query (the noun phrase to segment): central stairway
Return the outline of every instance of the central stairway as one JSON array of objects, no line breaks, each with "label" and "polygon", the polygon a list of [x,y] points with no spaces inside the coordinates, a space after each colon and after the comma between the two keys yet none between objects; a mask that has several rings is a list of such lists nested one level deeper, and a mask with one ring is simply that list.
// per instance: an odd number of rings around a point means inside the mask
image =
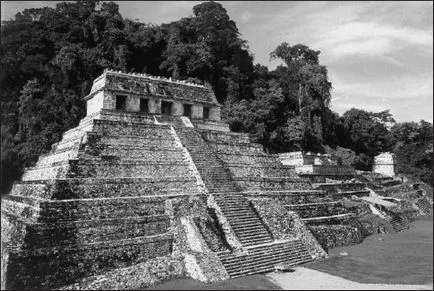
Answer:
[{"label": "central stairway", "polygon": [[266,243],[269,243],[273,241],[271,235],[254,210],[247,199],[245,199],[240,193],[228,193],[226,194],[214,194],[216,202],[217,202],[232,228],[243,246],[249,246]]},{"label": "central stairway", "polygon": [[312,256],[300,240],[275,242],[270,232],[250,202],[242,195],[242,191],[234,182],[229,171],[225,166],[223,162],[200,134],[194,128],[176,127],[176,131],[183,145],[188,151],[209,192],[214,198],[246,252],[240,256],[230,252],[217,253],[231,278],[264,272],[273,271],[276,264],[282,263],[293,265],[307,262],[312,260]]},{"label": "central stairway", "polygon": [[214,195],[215,199],[241,243],[245,246],[251,246],[257,244],[269,243],[273,241],[273,238],[248,200],[241,195],[238,188],[232,180],[230,173],[201,136],[192,128],[182,128],[177,130],[181,141],[188,150],[192,159],[194,162],[209,192]]},{"label": "central stairway", "polygon": [[307,262],[312,260],[305,246],[301,242],[300,240],[291,241],[253,246],[248,248],[249,255],[235,255],[229,252],[223,252],[217,253],[231,278],[233,278],[260,273],[274,271],[274,265],[281,263],[287,264],[290,266]]}]

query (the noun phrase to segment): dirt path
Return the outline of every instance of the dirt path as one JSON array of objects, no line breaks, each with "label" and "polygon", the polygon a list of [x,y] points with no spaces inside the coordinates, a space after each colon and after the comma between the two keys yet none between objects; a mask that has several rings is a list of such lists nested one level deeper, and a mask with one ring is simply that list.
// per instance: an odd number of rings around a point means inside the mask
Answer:
[{"label": "dirt path", "polygon": [[283,273],[270,273],[265,276],[268,278],[275,284],[286,290],[433,290],[433,285],[424,285],[378,284],[369,284],[359,283],[339,277],[303,267],[294,267],[295,272]]}]

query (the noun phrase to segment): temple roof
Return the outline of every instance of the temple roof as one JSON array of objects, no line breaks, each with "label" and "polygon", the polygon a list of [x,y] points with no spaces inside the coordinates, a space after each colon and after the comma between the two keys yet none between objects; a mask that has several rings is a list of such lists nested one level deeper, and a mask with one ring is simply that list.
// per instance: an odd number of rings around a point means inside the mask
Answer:
[{"label": "temple roof", "polygon": [[144,96],[152,96],[161,98],[182,100],[194,102],[207,103],[211,103],[218,105],[215,95],[212,89],[208,86],[199,85],[194,83],[177,80],[145,74],[129,73],[125,73],[118,71],[105,70],[103,74],[94,80],[90,94],[84,97],[85,100],[89,99],[96,93],[103,90],[115,91],[119,93],[143,95]]}]

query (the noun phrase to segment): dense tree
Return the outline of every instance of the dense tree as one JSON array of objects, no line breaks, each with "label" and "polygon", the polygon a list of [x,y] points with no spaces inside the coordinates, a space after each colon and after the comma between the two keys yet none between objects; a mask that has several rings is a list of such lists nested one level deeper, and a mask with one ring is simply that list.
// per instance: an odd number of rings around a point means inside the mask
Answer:
[{"label": "dense tree", "polygon": [[160,69],[169,72],[173,78],[184,79],[194,77],[210,83],[215,91],[218,100],[223,103],[229,95],[236,99],[245,94],[248,89],[247,82],[253,71],[253,57],[249,54],[246,42],[241,39],[235,22],[231,20],[226,10],[220,3],[212,2],[204,2],[193,7],[194,17],[185,18],[162,26],[166,33],[166,39],[167,45],[163,52],[164,59],[161,63]]},{"label": "dense tree", "polygon": [[2,171],[2,192],[9,186],[11,180],[17,178],[23,167],[34,163],[38,155],[49,148],[50,144],[58,140],[62,132],[76,125],[85,112],[82,97],[89,92],[93,80],[106,68],[127,70],[130,52],[124,22],[115,3],[98,3],[94,1],[79,1],[75,3],[60,3],[54,8],[27,9],[17,14],[15,19],[1,23],[1,89],[2,153],[1,165]]},{"label": "dense tree", "polygon": [[319,64],[319,51],[315,51],[304,45],[300,44],[292,46],[285,42],[275,49],[270,55],[272,59],[279,58],[285,62],[286,68],[281,67],[276,70],[283,87],[284,87],[288,102],[293,106],[295,102],[297,112],[301,117],[305,124],[305,137],[303,148],[308,145],[315,149],[319,149],[323,138],[323,124],[322,117],[323,113],[330,104],[332,86],[328,79],[326,67]]},{"label": "dense tree", "polygon": [[432,168],[433,127],[431,123],[421,120],[420,123],[410,122],[399,123],[394,125],[391,129],[391,133],[394,145],[393,150],[397,164],[397,172],[414,176],[429,184],[433,185]]},{"label": "dense tree", "polygon": [[373,157],[383,152],[391,150],[391,137],[387,128],[386,122],[393,121],[388,111],[374,113],[363,110],[352,108],[343,114],[343,125],[348,136],[348,140],[347,144],[350,149],[354,150],[360,158],[355,167],[364,170],[370,170],[372,166]]}]

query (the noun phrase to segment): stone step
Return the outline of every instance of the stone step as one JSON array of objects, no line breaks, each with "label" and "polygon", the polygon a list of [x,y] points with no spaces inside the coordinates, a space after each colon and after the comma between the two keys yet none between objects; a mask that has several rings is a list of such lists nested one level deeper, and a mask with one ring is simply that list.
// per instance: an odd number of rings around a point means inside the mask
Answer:
[{"label": "stone step", "polygon": [[235,222],[228,219],[228,221],[232,228],[237,231],[245,231],[245,232],[249,231],[258,230],[262,230],[262,229],[266,230],[265,226],[258,220],[259,221],[251,223],[247,223],[243,224],[242,222]]},{"label": "stone step", "polygon": [[260,237],[246,237],[238,236],[239,241],[246,247],[260,245],[266,243],[270,243],[274,240],[272,238],[268,236],[267,238],[266,236]]},{"label": "stone step", "polygon": [[295,249],[297,250],[305,247],[300,240],[296,240],[292,241],[267,243],[265,244],[247,248],[247,253],[235,254],[229,251],[222,251],[218,253],[219,259],[224,260],[229,259],[234,260],[238,258],[242,259],[248,256],[257,255],[262,255],[275,249],[287,248],[290,249]]},{"label": "stone step", "polygon": [[240,240],[248,241],[263,240],[269,240],[269,242],[272,242],[272,239],[270,235],[266,230],[262,231],[258,231],[248,232],[238,231],[234,230]]},{"label": "stone step", "polygon": [[[259,262],[264,263],[268,261],[274,261],[275,259],[292,257],[296,256],[305,259],[311,259],[310,255],[304,252],[304,249],[291,250],[283,248],[282,249],[278,249],[271,252],[260,254],[253,254],[249,255],[245,258],[241,258],[234,260],[222,260],[227,270],[239,269],[240,267],[244,267],[255,264]],[[266,256],[266,258],[263,257]]]},{"label": "stone step", "polygon": [[244,276],[252,275],[262,273],[274,271],[274,266],[280,263],[285,263],[285,262],[291,265],[296,265],[312,261],[312,259],[308,260],[309,259],[288,259],[286,260],[280,260],[272,262],[269,264],[264,265],[256,268],[252,268],[246,271],[242,270],[243,271],[233,272],[229,273],[230,277],[232,278],[236,278]]},{"label": "stone step", "polygon": [[235,225],[252,224],[252,223],[261,224],[258,216],[255,215],[257,214],[251,213],[250,213],[247,215],[229,216],[225,215],[229,221],[235,224]]},{"label": "stone step", "polygon": [[256,213],[253,209],[246,207],[239,207],[238,209],[234,208],[228,209],[223,206],[220,206],[220,208],[226,216],[232,218],[236,220],[243,220],[248,218],[255,219],[255,221],[258,217]]},{"label": "stone step", "polygon": [[220,208],[227,210],[225,211],[243,210],[249,210],[253,211],[252,207],[247,203],[244,201],[235,202],[231,202],[217,201],[217,203],[219,203]]},{"label": "stone step", "polygon": [[300,241],[295,241],[293,242],[262,245],[253,247],[248,249],[249,254],[238,256],[231,256],[231,254],[223,253],[218,254],[220,259],[231,278],[242,276],[249,274],[254,274],[269,271],[273,271],[276,264],[284,262],[291,264],[295,264],[304,263],[312,260],[312,258],[305,247],[301,243]]},{"label": "stone step", "polygon": [[214,196],[215,200],[221,203],[229,204],[242,203],[249,205],[250,204],[248,200],[245,198],[241,196],[228,195],[223,193],[219,194],[220,193],[216,193]]},{"label": "stone step", "polygon": [[236,232],[238,239],[244,244],[248,244],[252,245],[253,244],[257,245],[267,243],[271,243],[273,240],[269,235],[265,234],[244,236],[239,233]]},{"label": "stone step", "polygon": [[248,217],[258,219],[256,214],[253,210],[249,209],[240,209],[236,211],[227,211],[223,208],[222,210],[226,217],[228,217],[228,219],[236,220],[240,218],[246,218]]},{"label": "stone step", "polygon": [[415,204],[416,204],[419,209],[422,210],[423,213],[426,214],[430,213],[432,210],[432,205],[425,199],[427,198],[422,198],[418,200],[417,200]]},{"label": "stone step", "polygon": [[264,239],[262,238],[267,238],[271,239],[271,235],[264,229],[257,229],[249,231],[244,230],[240,229],[233,229],[239,239],[247,239],[251,238],[255,239],[256,237],[259,238]]},{"label": "stone step", "polygon": [[273,242],[273,240],[271,236],[263,233],[255,235],[256,234],[243,235],[243,233],[238,232],[234,232],[236,233],[238,238],[244,245],[249,246],[260,245]]},{"label": "stone step", "polygon": [[237,218],[231,218],[231,221],[235,223],[245,223],[256,222],[259,220],[255,217],[241,217]]},{"label": "stone step", "polygon": [[54,246],[62,246],[71,244],[90,243],[101,241],[115,240],[118,239],[140,237],[168,233],[170,225],[170,218],[164,214],[159,216],[150,216],[146,217],[142,216],[125,218],[116,218],[100,219],[84,220],[67,222],[45,223],[39,223],[28,226],[26,238],[30,243],[25,248],[34,248]]},{"label": "stone step", "polygon": [[259,220],[254,222],[246,223],[239,222],[235,222],[229,219],[228,220],[229,223],[233,229],[241,230],[245,230],[245,231],[249,230],[258,229],[265,229],[263,225],[263,224],[260,223]]},{"label": "stone step", "polygon": [[238,238],[242,244],[247,246],[250,245],[257,245],[265,243],[269,243],[273,241],[273,239],[268,235],[264,234],[260,235],[256,235],[244,236],[239,233],[236,232]]},{"label": "stone step", "polygon": [[263,239],[267,238],[268,239],[272,239],[271,236],[266,229],[262,228],[263,229],[256,229],[254,230],[252,229],[249,231],[241,229],[233,229],[234,231],[237,235],[239,239],[243,239],[245,240],[249,239],[253,239],[253,240],[257,238],[259,239]]},{"label": "stone step", "polygon": [[237,204],[234,203],[232,204],[225,203],[225,204],[218,202],[217,202],[222,210],[226,212],[233,211],[240,211],[244,210],[246,211],[250,211],[254,212],[250,205],[248,204],[241,203],[237,205]]},{"label": "stone step", "polygon": [[258,226],[262,225],[258,217],[253,217],[254,219],[246,221],[243,221],[233,217],[227,217],[227,219],[233,227],[238,227],[249,228],[253,226]]},{"label": "stone step", "polygon": [[240,240],[241,244],[245,247],[247,247],[259,245],[266,243],[269,243],[273,241],[270,239],[264,239],[262,240],[253,241],[247,240],[249,241]]},{"label": "stone step", "polygon": [[244,228],[246,229],[240,228],[233,228],[234,231],[241,236],[242,236],[245,238],[252,237],[256,235],[259,236],[257,237],[264,236],[271,237],[267,230],[263,227],[261,225],[261,228]]}]

